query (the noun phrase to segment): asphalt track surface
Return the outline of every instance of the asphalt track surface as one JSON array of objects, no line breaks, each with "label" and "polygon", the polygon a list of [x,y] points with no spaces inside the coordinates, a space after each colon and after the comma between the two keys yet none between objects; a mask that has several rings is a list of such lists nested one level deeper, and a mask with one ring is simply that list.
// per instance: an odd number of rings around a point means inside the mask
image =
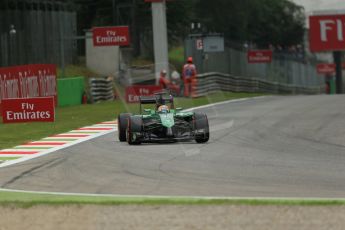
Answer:
[{"label": "asphalt track surface", "polygon": [[65,149],[39,158],[0,169],[0,188],[38,191],[132,195],[196,196],[267,197],[300,197],[345,198],[345,96],[321,96],[272,96],[224,104],[199,110],[208,114],[211,131],[210,141],[206,144],[188,143],[162,144],[143,144],[139,146],[130,146],[126,143],[119,143],[116,132]]}]

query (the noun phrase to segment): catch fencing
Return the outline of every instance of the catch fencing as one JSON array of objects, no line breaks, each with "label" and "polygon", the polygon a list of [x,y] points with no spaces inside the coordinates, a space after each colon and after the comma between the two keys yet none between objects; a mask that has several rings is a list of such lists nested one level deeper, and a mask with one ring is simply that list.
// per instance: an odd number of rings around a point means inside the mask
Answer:
[{"label": "catch fencing", "polygon": [[233,75],[219,73],[215,72],[200,74],[197,77],[197,82],[195,88],[195,96],[203,96],[216,91],[244,92],[259,93],[289,94],[319,94],[324,92],[324,87],[316,86],[310,87],[305,87],[301,86],[267,81],[259,79],[238,77]]},{"label": "catch fencing", "polygon": [[[238,91],[242,89],[249,92],[256,91],[263,91],[271,93],[299,93],[322,92],[325,84],[324,76],[317,73],[316,66],[317,62],[311,59],[305,58],[302,52],[287,53],[281,52],[274,52],[272,63],[260,63],[252,64],[247,62],[247,50],[243,48],[235,48],[225,47],[224,52],[205,52],[202,50],[197,50],[195,46],[195,39],[187,39],[185,45],[186,48],[185,53],[186,56],[193,56],[199,75],[198,80],[203,81],[206,77],[209,85],[216,85],[222,83],[231,85],[218,86],[221,88]],[[200,92],[204,92],[206,88],[202,86]],[[213,87],[209,86],[210,89],[219,87],[217,86]],[[211,81],[216,80],[218,83]],[[250,87],[254,87],[252,90]]]}]

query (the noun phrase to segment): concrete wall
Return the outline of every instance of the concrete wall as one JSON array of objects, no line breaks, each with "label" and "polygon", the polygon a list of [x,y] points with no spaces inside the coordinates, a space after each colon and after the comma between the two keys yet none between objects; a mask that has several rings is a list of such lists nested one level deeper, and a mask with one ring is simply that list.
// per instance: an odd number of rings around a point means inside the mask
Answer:
[{"label": "concrete wall", "polygon": [[120,52],[119,47],[120,46],[111,46],[95,47],[93,46],[92,33],[93,32],[89,31],[85,33],[87,38],[85,43],[86,45],[86,63],[87,67],[96,73],[99,74],[106,76],[113,75],[117,75],[119,71]]}]

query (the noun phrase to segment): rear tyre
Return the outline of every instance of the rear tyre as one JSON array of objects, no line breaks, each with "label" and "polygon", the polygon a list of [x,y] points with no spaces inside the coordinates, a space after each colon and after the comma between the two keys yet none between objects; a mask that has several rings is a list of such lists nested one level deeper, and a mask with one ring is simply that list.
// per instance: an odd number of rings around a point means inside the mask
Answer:
[{"label": "rear tyre", "polygon": [[128,124],[128,118],[132,115],[129,113],[122,113],[118,115],[118,137],[120,142],[125,142],[126,140],[126,131]]},{"label": "rear tyre", "polygon": [[209,139],[209,127],[208,120],[206,114],[196,113],[194,115],[195,133],[196,131],[195,138],[195,139],[197,143],[206,143]]},{"label": "rear tyre", "polygon": [[127,142],[130,145],[136,145],[141,144],[140,135],[140,134],[142,131],[142,117],[138,116],[130,116],[128,119],[128,123],[126,136]]}]

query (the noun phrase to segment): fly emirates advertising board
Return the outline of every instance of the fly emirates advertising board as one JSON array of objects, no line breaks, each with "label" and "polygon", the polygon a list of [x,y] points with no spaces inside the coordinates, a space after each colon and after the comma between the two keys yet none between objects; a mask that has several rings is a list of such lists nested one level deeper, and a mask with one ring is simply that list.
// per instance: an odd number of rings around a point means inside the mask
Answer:
[{"label": "fly emirates advertising board", "polygon": [[29,122],[35,121],[46,122],[53,122],[55,117],[54,110],[57,104],[57,90],[56,67],[55,65],[47,64],[32,64],[28,65],[18,66],[0,68],[0,114],[4,123]]},{"label": "fly emirates advertising board", "polygon": [[54,122],[55,118],[55,114],[54,97],[41,97],[39,98],[27,98],[5,99],[2,101],[3,105],[2,115],[3,117],[3,123],[8,123],[31,122]]}]

